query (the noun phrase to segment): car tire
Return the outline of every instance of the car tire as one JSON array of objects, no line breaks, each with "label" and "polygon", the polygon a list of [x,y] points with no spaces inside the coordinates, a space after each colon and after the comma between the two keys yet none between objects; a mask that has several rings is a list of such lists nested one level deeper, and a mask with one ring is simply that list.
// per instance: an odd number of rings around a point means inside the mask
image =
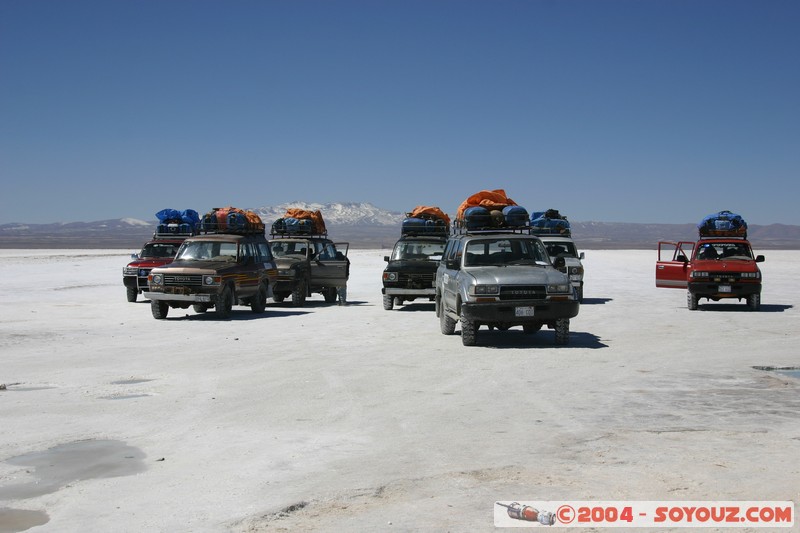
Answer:
[{"label": "car tire", "polygon": [[569,337],[570,319],[557,319],[555,325],[555,345],[567,345],[569,342]]},{"label": "car tire", "polygon": [[138,289],[135,287],[126,287],[126,291],[127,301],[130,302],[136,302],[137,300],[138,293]]},{"label": "car tire", "polygon": [[390,295],[383,295],[383,306],[384,310],[392,310],[394,306],[394,299],[395,298]]},{"label": "car tire", "polygon": [[324,299],[326,303],[335,303],[337,299],[337,287],[327,287],[323,289],[323,293]]},{"label": "car tire", "polygon": [[266,308],[268,291],[264,284],[260,284],[257,292],[251,299],[250,303],[251,311],[254,313],[259,314],[264,312]]},{"label": "car tire", "polygon": [[208,306],[205,304],[193,304],[192,307],[195,312],[199,314],[203,314],[204,313],[208,310]]},{"label": "car tire", "polygon": [[304,306],[307,290],[307,284],[305,279],[301,279],[296,285],[293,290],[291,294],[292,301],[292,305],[296,307],[300,307]]},{"label": "car tire", "polygon": [[687,291],[687,306],[689,310],[697,310],[698,308],[698,303],[699,297],[694,294],[690,292]]},{"label": "car tire", "polygon": [[273,299],[276,303],[280,303],[284,301],[287,295],[283,293],[273,293]]},{"label": "car tire", "polygon": [[750,310],[755,311],[759,311],[761,303],[760,293],[752,294],[747,297],[747,304]]},{"label": "car tire", "polygon": [[447,335],[453,335],[455,331],[456,321],[449,317],[443,305],[440,304],[439,310],[440,322],[440,329],[442,334]]},{"label": "car tire", "polygon": [[152,314],[155,319],[164,319],[167,317],[169,309],[169,305],[165,302],[157,300],[151,300],[151,310]]},{"label": "car tire", "polygon": [[229,286],[226,286],[220,295],[218,300],[215,305],[215,312],[217,317],[221,319],[227,319],[231,317],[234,299],[233,292]]},{"label": "car tire", "polygon": [[474,321],[464,318],[463,312],[460,318],[461,326],[461,334],[462,344],[465,346],[474,346],[477,341],[477,336],[478,326]]}]

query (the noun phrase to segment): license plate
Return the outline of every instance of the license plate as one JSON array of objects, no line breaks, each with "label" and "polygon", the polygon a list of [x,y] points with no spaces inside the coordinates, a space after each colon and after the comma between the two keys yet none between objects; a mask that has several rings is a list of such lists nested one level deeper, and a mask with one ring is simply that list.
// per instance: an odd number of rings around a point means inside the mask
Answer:
[{"label": "license plate", "polygon": [[528,306],[524,307],[515,307],[515,316],[520,317],[527,317],[534,316],[535,308],[532,306]]},{"label": "license plate", "polygon": [[573,281],[580,281],[581,279],[581,275],[577,274],[579,275],[570,275],[570,280]]},{"label": "license plate", "polygon": [[718,287],[718,291],[721,293],[731,293],[731,286],[729,285],[721,285]]}]

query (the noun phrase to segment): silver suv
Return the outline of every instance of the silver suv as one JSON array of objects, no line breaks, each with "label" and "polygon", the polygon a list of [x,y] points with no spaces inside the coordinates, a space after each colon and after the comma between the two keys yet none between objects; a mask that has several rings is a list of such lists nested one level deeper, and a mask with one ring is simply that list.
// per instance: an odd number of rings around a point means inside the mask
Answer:
[{"label": "silver suv", "polygon": [[568,345],[570,318],[578,315],[580,303],[567,275],[558,269],[565,267],[564,257],[556,257],[552,263],[541,240],[526,230],[516,232],[478,232],[454,235],[449,238],[436,274],[435,310],[440,320],[441,333],[451,336],[455,331],[456,323],[460,321],[462,342],[466,346],[475,345],[480,326],[505,330],[513,326],[521,326],[526,335],[536,333],[545,325],[555,330],[555,344]]}]

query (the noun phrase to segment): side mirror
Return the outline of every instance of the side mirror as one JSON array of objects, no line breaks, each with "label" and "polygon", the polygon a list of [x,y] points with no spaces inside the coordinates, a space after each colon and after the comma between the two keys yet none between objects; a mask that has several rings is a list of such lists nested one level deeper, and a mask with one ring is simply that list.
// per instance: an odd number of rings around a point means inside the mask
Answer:
[{"label": "side mirror", "polygon": [[130,258],[135,260],[140,258],[138,253],[132,253],[130,256]]},{"label": "side mirror", "polygon": [[460,268],[460,261],[458,260],[453,260],[451,259],[444,262],[447,269],[452,270],[456,270]]},{"label": "side mirror", "polygon": [[765,256],[763,255],[758,255],[755,260],[757,263],[766,261],[765,260]]},{"label": "side mirror", "polygon": [[676,258],[677,261],[685,263],[688,263],[688,260],[686,256],[682,254],[678,254]]},{"label": "side mirror", "polygon": [[390,258],[389,256],[384,256],[384,260],[385,262],[389,262]]},{"label": "side mirror", "polygon": [[580,252],[579,257],[579,259],[583,260],[585,257],[585,256],[584,252]]}]

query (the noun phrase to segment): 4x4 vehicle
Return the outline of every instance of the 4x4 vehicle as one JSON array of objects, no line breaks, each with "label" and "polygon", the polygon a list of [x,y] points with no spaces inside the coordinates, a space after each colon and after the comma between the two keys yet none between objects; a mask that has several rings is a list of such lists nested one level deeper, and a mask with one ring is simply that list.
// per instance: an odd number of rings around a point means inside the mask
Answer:
[{"label": "4x4 vehicle", "polygon": [[346,257],[349,247],[348,243],[335,243],[323,235],[294,235],[273,233],[269,244],[277,266],[277,277],[273,297],[276,302],[281,302],[290,296],[293,306],[303,306],[307,297],[314,293],[321,293],[326,303],[336,302],[338,287],[346,287],[348,276],[348,261]]},{"label": "4x4 vehicle", "polygon": [[383,306],[385,310],[392,310],[395,305],[401,305],[406,301],[413,301],[417,298],[425,298],[433,302],[435,295],[435,274],[450,230],[450,219],[439,207],[419,205],[407,214],[401,225],[401,237],[395,244],[391,255],[383,258],[388,263],[383,272],[382,281]]},{"label": "4x4 vehicle", "polygon": [[552,263],[541,240],[526,227],[517,230],[475,231],[452,235],[448,240],[436,274],[435,291],[436,314],[440,321],[441,332],[446,335],[454,334],[456,323],[460,321],[462,342],[466,346],[475,345],[479,328],[483,325],[501,330],[520,325],[525,333],[536,333],[544,324],[555,331],[555,343],[561,345],[569,343],[570,318],[577,316],[580,304],[568,277],[562,270],[565,265],[565,257],[556,257]]},{"label": "4x4 vehicle", "polygon": [[403,235],[395,244],[391,256],[384,256],[387,265],[383,272],[382,279],[383,309],[392,310],[395,305],[401,305],[407,301],[413,301],[417,298],[425,298],[433,302],[436,293],[435,286],[435,274],[447,240],[446,236]]},{"label": "4x4 vehicle", "polygon": [[150,300],[153,318],[165,319],[170,308],[186,309],[191,305],[196,312],[202,313],[213,307],[218,318],[230,318],[233,304],[249,305],[253,312],[262,313],[265,309],[268,298],[272,296],[273,287],[277,276],[277,269],[262,227],[260,231],[249,234],[217,233],[199,235],[185,239],[171,264],[152,269],[149,275],[149,289],[143,295]]},{"label": "4x4 vehicle", "polygon": [[123,283],[126,288],[128,302],[136,302],[139,294],[147,290],[149,273],[153,268],[169,264],[173,259],[184,238],[154,238],[144,244],[140,252],[131,256],[132,261],[123,268]]},{"label": "4x4 vehicle", "polygon": [[698,226],[700,237],[699,241],[661,241],[658,245],[658,260],[656,264],[656,286],[663,288],[678,288],[687,289],[687,307],[691,310],[697,310],[700,297],[714,301],[733,298],[740,300],[745,299],[750,310],[760,310],[761,301],[762,275],[757,263],[765,261],[764,255],[754,255],[751,245],[746,237],[746,224],[737,216],[725,210],[703,220]]}]

